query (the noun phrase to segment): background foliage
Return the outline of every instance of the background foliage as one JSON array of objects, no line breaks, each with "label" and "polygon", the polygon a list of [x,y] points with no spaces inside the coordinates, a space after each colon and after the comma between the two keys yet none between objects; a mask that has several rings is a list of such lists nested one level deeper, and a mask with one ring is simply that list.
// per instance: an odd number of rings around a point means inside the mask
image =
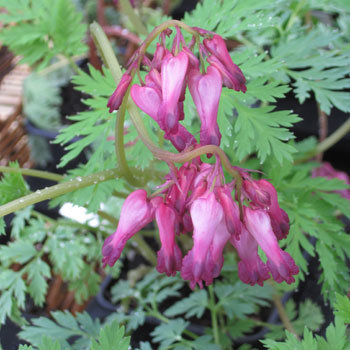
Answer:
[{"label": "background foliage", "polygon": [[[216,32],[230,41],[232,58],[241,68],[247,78],[247,94],[224,89],[220,101],[218,122],[223,135],[222,146],[234,164],[262,172],[277,188],[281,205],[291,219],[291,231],[287,239],[281,242],[294,258],[301,271],[293,286],[266,284],[263,288],[243,285],[237,278],[237,258],[232,251],[227,250],[222,278],[214,284],[213,289],[195,290],[192,294],[180,278],[160,277],[147,266],[136,266],[128,276],[119,277],[119,269],[113,272],[118,281],[111,288],[112,302],[119,307],[105,321],[93,320],[86,312],[74,316],[68,312],[56,311],[51,313],[51,318],[39,317],[28,323],[21,314],[29,298],[39,307],[44,305],[50,279],[60,274],[80,303],[97,293],[101,280],[100,267],[102,242],[115,228],[122,200],[132,189],[123,179],[100,181],[93,185],[58,197],[51,201],[51,206],[60,206],[67,202],[86,207],[89,212],[99,215],[99,227],[66,219],[53,220],[29,207],[15,213],[11,230],[11,243],[0,248],[0,324],[8,317],[23,327],[20,336],[32,345],[21,345],[19,349],[97,349],[128,349],[131,335],[150,320],[157,320],[148,342],[140,342],[139,350],[146,350],[156,346],[160,349],[220,349],[214,341],[211,322],[204,323],[214,311],[218,316],[222,349],[230,349],[232,345],[243,350],[251,349],[250,345],[242,345],[242,339],[260,327],[268,328],[262,343],[266,349],[349,349],[345,323],[350,323],[350,303],[348,298],[350,237],[344,230],[340,216],[350,218],[349,202],[333,191],[349,188],[337,179],[311,178],[312,170],[320,164],[306,161],[316,146],[316,140],[312,138],[296,142],[291,127],[302,119],[292,111],[277,109],[277,103],[291,93],[301,104],[313,97],[322,111],[329,115],[333,109],[350,112],[350,96],[346,89],[350,88],[350,9],[347,0],[321,1],[224,0],[219,2],[204,0],[191,12],[185,14],[184,23]],[[6,7],[8,12],[0,14],[0,19],[4,24],[14,23],[0,32],[0,39],[25,61],[39,71],[63,57],[70,59],[86,52],[86,27],[83,17],[70,0],[22,0],[10,1],[0,0],[0,7]],[[62,129],[55,142],[66,147],[66,152],[58,166],[63,167],[89,147],[89,160],[69,172],[62,181],[68,181],[115,167],[114,131],[116,114],[107,112],[106,104],[115,87],[111,73],[105,68],[99,71],[89,65],[88,72],[79,70],[71,79],[76,89],[85,93],[88,110],[67,118],[74,123]],[[336,320],[328,326],[324,337],[315,334],[325,322],[320,306],[308,299],[298,305],[290,296],[285,305],[285,311],[301,341],[283,330],[283,326],[266,320],[266,310],[272,305],[274,296],[296,289],[308,276],[311,257],[319,259],[319,282],[324,300],[335,308]],[[57,113],[59,81],[34,76],[29,82],[27,112],[44,126],[58,126]],[[148,178],[147,190],[152,191],[161,183],[167,167],[153,159],[152,154],[141,142],[127,115],[125,141],[136,143],[125,149],[129,164],[144,171]],[[19,173],[3,174],[0,183],[1,205],[30,193],[25,181]],[[185,100],[186,126],[198,136],[199,126],[193,102],[188,93]],[[142,115],[153,140],[158,144],[161,133],[149,117]],[[129,245],[119,268],[127,268],[135,249]],[[148,25],[161,23],[167,18],[154,11]],[[144,234],[156,246],[151,229]],[[160,143],[161,147],[173,151],[171,145]],[[190,331],[193,325],[198,326],[201,332]],[[1,233],[5,232],[5,224],[0,222]],[[36,103],[39,93],[43,103]],[[185,237],[180,243],[186,248]],[[71,143],[79,135],[79,141]]]}]

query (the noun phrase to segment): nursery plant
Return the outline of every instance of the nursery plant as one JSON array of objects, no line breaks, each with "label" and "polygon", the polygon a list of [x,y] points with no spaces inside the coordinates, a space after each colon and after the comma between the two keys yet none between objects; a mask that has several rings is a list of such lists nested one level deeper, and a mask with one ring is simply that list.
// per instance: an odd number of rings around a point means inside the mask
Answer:
[{"label": "nursery plant", "polygon": [[[10,228],[1,218],[1,234],[10,234],[10,241],[0,248],[0,324],[10,319],[22,327],[19,337],[25,342],[18,349],[256,349],[350,349],[347,325],[350,321],[349,276],[350,237],[343,224],[350,216],[350,176],[322,159],[324,154],[350,132],[350,43],[350,8],[347,1],[237,0],[201,1],[179,21],[160,13],[155,3],[145,10],[146,2],[121,0],[112,4],[123,25],[139,37],[140,44],[127,62],[115,48],[98,23],[91,23],[87,33],[79,2],[68,0],[0,1],[2,27],[0,39],[40,76],[45,76],[48,66],[63,58],[73,69],[71,80],[76,90],[84,93],[85,111],[67,117],[72,123],[61,128],[54,142],[66,148],[57,168],[62,168],[88,148],[88,161],[62,175],[46,171],[20,168],[16,163],[2,168],[0,217],[14,214]],[[56,310],[47,315],[44,310],[52,277],[59,274],[81,306],[97,294],[110,309],[108,317],[96,320],[86,312]],[[300,140],[292,132],[303,117],[280,105],[290,96],[300,103],[312,102],[317,109],[320,134]],[[61,207],[67,203],[85,208],[98,222],[60,217],[54,220],[36,209],[35,204],[49,199],[51,207]],[[88,35],[92,37],[103,64],[101,70],[91,65],[85,71],[76,63],[78,56],[87,52]],[[26,177],[54,180],[58,184],[30,192]],[[328,123],[336,109],[344,114],[344,121],[333,133],[328,132]],[[298,291],[310,281],[314,283],[314,294],[298,299]],[[41,99],[33,84],[31,114],[41,113],[35,102]],[[323,312],[328,306],[336,316],[329,317]],[[47,96],[47,106],[54,100]]]}]

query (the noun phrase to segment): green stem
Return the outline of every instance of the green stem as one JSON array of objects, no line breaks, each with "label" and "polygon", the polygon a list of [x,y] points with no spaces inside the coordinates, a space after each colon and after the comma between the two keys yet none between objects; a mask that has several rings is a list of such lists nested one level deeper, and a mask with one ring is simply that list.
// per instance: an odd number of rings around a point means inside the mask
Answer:
[{"label": "green stem", "polygon": [[315,149],[309,152],[303,157],[295,160],[293,164],[298,164],[310,159],[320,153],[324,152],[330,148],[340,140],[348,133],[350,132],[350,118],[344,123],[334,132],[323,141],[319,143]]},{"label": "green stem", "polygon": [[341,139],[348,133],[350,132],[350,118],[334,132],[317,146],[316,153],[320,153],[324,152],[331,147]]},{"label": "green stem", "polygon": [[291,15],[286,26],[285,32],[286,31],[288,31],[294,23],[298,16],[298,14],[301,9],[305,4],[305,0],[298,2],[298,4],[297,6]]},{"label": "green stem", "polygon": [[94,21],[90,26],[90,31],[95,44],[98,49],[99,53],[100,53],[105,64],[111,72],[112,75],[116,83],[118,84],[123,74],[109,41],[103,30],[99,24]]},{"label": "green stem", "polygon": [[158,265],[157,264],[157,257],[153,250],[150,247],[146,242],[141,235],[142,233],[142,231],[140,231],[138,235],[133,236],[133,240],[137,245],[139,251],[143,256],[146,260],[147,260],[154,266]]},{"label": "green stem", "polygon": [[[136,186],[140,186],[141,184],[132,174],[127,162],[125,154],[124,139],[124,127],[125,115],[127,103],[127,99],[124,100],[118,111],[116,119],[115,134],[115,148],[118,164],[122,173],[125,178],[131,185]],[[127,94],[130,90],[129,88]]]},{"label": "green stem", "polygon": [[79,73],[80,75],[82,71],[81,69],[76,63],[73,59],[72,57],[68,56],[66,56],[67,59],[71,68],[73,69],[75,73],[79,75]]},{"label": "green stem", "polygon": [[287,314],[280,297],[278,294],[274,294],[273,297],[273,301],[277,309],[277,311],[282,322],[284,326],[289,332],[293,334],[299,339],[298,335],[289,319]]},{"label": "green stem", "polygon": [[215,301],[214,291],[213,290],[213,286],[211,285],[210,284],[208,288],[209,294],[209,302],[211,314],[211,318],[212,322],[213,332],[215,343],[216,344],[220,346],[220,341],[218,325],[217,312]]},{"label": "green stem", "polygon": [[[39,77],[40,76],[44,76],[49,74],[56,70],[61,68],[71,63],[69,61],[67,58],[68,57],[63,56],[60,60],[38,72]],[[86,54],[82,54],[82,55],[73,56],[72,59],[72,60],[76,61],[81,59],[86,58]]]},{"label": "green stem", "polygon": [[102,182],[120,177],[121,173],[119,169],[109,169],[97,173],[82,177],[78,177],[69,181],[65,182],[40,190],[35,191],[35,192],[0,206],[0,217],[16,211],[26,207],[33,204],[60,196],[64,194]]},{"label": "green stem", "polygon": [[4,166],[0,166],[0,172],[5,173],[21,173],[19,174],[35,177],[52,180],[58,182],[59,182],[65,178],[61,175],[45,171],[36,170],[23,168],[17,168]]},{"label": "green stem", "polygon": [[[151,316],[157,318],[161,321],[165,323],[169,323],[170,321],[169,319],[164,316],[159,312],[155,310],[150,310],[150,307],[149,309],[150,311],[146,314],[149,316]],[[194,339],[197,339],[198,337],[196,334],[186,329],[182,332],[185,334]]]},{"label": "green stem", "polygon": [[98,210],[97,213],[100,217],[108,221],[109,222],[115,227],[118,225],[118,221],[115,217],[104,211],[100,210]]},{"label": "green stem", "polygon": [[[115,147],[117,160],[122,174],[131,185],[136,186],[140,186],[141,184],[133,175],[128,165],[125,154],[124,141],[124,122],[127,102],[125,98],[117,114],[115,132]],[[101,27],[95,22],[90,25],[90,29],[93,39],[101,54],[105,64],[110,70],[117,85],[122,77],[122,72],[117,59],[114,53],[107,37]]]},{"label": "green stem", "polygon": [[129,0],[120,0],[121,9],[123,13],[127,16],[132,24],[139,35],[147,35],[147,33],[148,33],[146,28],[143,24],[141,20],[137,15],[131,5]]}]

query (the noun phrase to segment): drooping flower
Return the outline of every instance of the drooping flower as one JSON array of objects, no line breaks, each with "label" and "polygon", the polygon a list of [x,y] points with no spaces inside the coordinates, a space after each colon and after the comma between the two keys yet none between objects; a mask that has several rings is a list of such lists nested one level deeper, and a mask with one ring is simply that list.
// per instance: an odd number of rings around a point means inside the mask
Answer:
[{"label": "drooping flower", "polygon": [[176,133],[178,128],[179,114],[180,114],[178,105],[183,87],[183,83],[187,71],[188,63],[188,57],[184,52],[180,52],[177,56],[167,58],[169,59],[164,60],[161,66],[161,77],[162,101],[159,107],[157,119],[161,128],[168,133]]},{"label": "drooping flower", "polygon": [[255,207],[264,209],[268,213],[270,218],[273,231],[278,239],[279,240],[286,238],[289,232],[289,218],[287,214],[284,210],[279,207],[278,200],[277,191],[271,183],[264,179],[258,180],[251,180],[250,178],[246,178],[243,182],[243,187],[248,197],[252,201],[252,205]]},{"label": "drooping flower", "polygon": [[234,90],[239,91],[246,92],[246,87],[245,85],[246,81],[244,75],[240,69],[232,60],[227,49],[225,42],[222,37],[218,35],[214,35],[212,39],[204,39],[203,43],[205,47],[211,54],[208,58],[208,62],[212,65],[216,67],[222,75],[223,81],[225,86]]},{"label": "drooping flower", "polygon": [[175,242],[175,237],[176,215],[175,211],[171,207],[164,204],[165,203],[160,203],[155,212],[156,219],[158,226],[160,239],[162,246],[157,255],[158,255],[157,271],[161,273],[165,273],[169,276],[174,276],[176,273],[176,271],[181,271],[182,255],[181,251]]},{"label": "drooping flower", "polygon": [[211,144],[219,146],[220,145],[221,135],[217,122],[217,116],[219,103],[221,94],[222,80],[219,72],[214,66],[209,66],[206,74],[202,75],[198,70],[191,70],[189,76],[189,89],[197,109],[201,123],[200,136],[200,141],[201,145],[207,145]]},{"label": "drooping flower", "polygon": [[272,229],[269,216],[263,209],[252,209],[248,207],[245,207],[244,215],[245,225],[250,234],[252,235],[258,244],[265,253],[267,257],[267,265],[272,274],[273,278],[280,283],[286,281],[289,285],[295,281],[293,275],[298,274],[299,270],[291,256],[280,248],[276,237]]},{"label": "drooping flower", "polygon": [[218,226],[223,218],[223,210],[218,201],[217,201],[213,192],[208,191],[207,193],[193,202],[190,209],[193,226],[194,227],[193,238],[194,243],[192,250],[184,257],[181,273],[182,278],[186,280],[190,280],[190,285],[193,290],[197,282],[202,289],[204,280],[210,284],[213,278],[212,275],[214,264],[210,249],[212,242]]},{"label": "drooping flower", "polygon": [[115,233],[106,238],[102,249],[103,261],[104,266],[108,265],[113,266],[120,256],[122,251],[124,248],[127,241],[135,234],[154,219],[154,210],[147,198],[147,191],[140,189],[131,193],[126,199],[123,205],[117,229]]},{"label": "drooping flower", "polygon": [[118,110],[122,102],[128,88],[131,82],[132,78],[128,73],[124,73],[116,89],[108,101],[107,107],[109,107],[109,111],[110,113],[115,110]]},{"label": "drooping flower", "polygon": [[238,240],[235,236],[232,236],[230,240],[232,244],[236,249],[241,260],[239,261],[238,266],[238,274],[241,281],[247,284],[253,285],[257,284],[263,286],[264,281],[270,278],[269,271],[268,267],[263,263],[258,254],[258,245],[256,241],[253,236],[252,236],[243,225],[241,234]]}]

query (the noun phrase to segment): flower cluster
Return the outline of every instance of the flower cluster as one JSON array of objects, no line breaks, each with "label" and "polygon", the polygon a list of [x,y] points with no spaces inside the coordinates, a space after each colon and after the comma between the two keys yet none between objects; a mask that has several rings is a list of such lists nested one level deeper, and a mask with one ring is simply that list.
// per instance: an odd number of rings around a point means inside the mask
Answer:
[{"label": "flower cluster", "polygon": [[[116,232],[105,240],[102,251],[104,265],[112,266],[118,260],[127,241],[141,229],[155,219],[158,225],[161,247],[157,255],[157,270],[170,276],[180,272],[183,279],[190,281],[190,287],[209,285],[219,276],[224,262],[223,251],[227,243],[235,247],[239,256],[238,271],[241,280],[249,285],[261,284],[271,276],[278,282],[292,283],[298,270],[292,257],[279,247],[278,241],[286,237],[289,231],[289,217],[279,206],[276,189],[266,180],[253,180],[246,170],[234,168],[236,176],[234,181],[226,184],[220,159],[217,156],[215,164],[206,163],[196,156],[178,169],[169,161],[170,172],[155,194],[148,196],[145,190],[139,189],[131,193],[125,200]],[[163,30],[152,61],[138,50],[108,104],[111,111],[119,108],[128,89],[135,104],[158,123],[165,135],[179,152],[207,145],[220,146],[221,135],[217,122],[218,107],[222,85],[235,90],[246,92],[244,73],[233,63],[222,37],[197,28],[191,28],[199,35],[187,45],[180,31],[177,27],[171,52],[165,47],[165,36],[169,34],[169,30]],[[197,110],[201,124],[199,146],[194,136],[179,122],[184,119],[183,104],[187,85]],[[192,234],[194,247],[183,256],[175,237]],[[136,70],[141,61],[149,70],[142,85],[130,85]],[[200,61],[193,52],[194,43],[199,44]],[[264,263],[258,254],[259,245],[268,259]],[[205,71],[203,63],[205,56],[209,65]],[[202,43],[198,43],[199,36],[206,36]]]},{"label": "flower cluster", "polygon": [[[265,180],[253,180],[246,172],[241,172],[243,183],[240,201],[244,204],[241,211],[237,202],[232,195],[235,182],[225,184],[219,159],[214,166],[197,160],[185,164],[179,169],[173,167],[158,195],[148,199],[146,190],[137,190],[130,194],[123,205],[119,224],[116,232],[107,238],[103,247],[103,264],[112,266],[118,260],[127,241],[144,226],[156,219],[162,246],[158,253],[157,270],[170,276],[180,271],[183,279],[190,281],[191,289],[197,284],[202,288],[204,281],[207,286],[220,274],[223,263],[223,249],[229,241],[236,249],[240,259],[238,266],[239,276],[244,283],[262,285],[265,280],[270,278],[270,272],[277,282],[294,283],[293,275],[298,274],[298,269],[290,255],[279,247],[278,240],[285,238],[289,231],[289,217],[279,206],[276,191],[272,184]],[[193,247],[182,259],[182,253],[175,240],[176,236],[183,234],[193,233]],[[258,254],[259,245],[268,258],[266,264],[261,260]]]},{"label": "flower cluster", "polygon": [[109,100],[108,105],[110,112],[119,108],[132,80],[132,76],[137,68],[138,64],[142,61],[148,72],[142,85],[135,84],[131,87],[130,94],[136,105],[158,123],[159,127],[165,132],[164,138],[170,141],[179,152],[196,143],[196,139],[179,121],[184,119],[183,103],[187,85],[195,104],[201,124],[200,135],[200,145],[220,145],[221,135],[217,123],[217,115],[222,85],[237,91],[246,91],[245,78],[239,67],[233,63],[223,39],[218,35],[213,35],[201,29],[193,28],[197,33],[206,37],[199,46],[200,56],[203,64],[203,57],[207,57],[208,66],[207,70],[193,52],[195,40],[193,39],[187,46],[178,26],[171,52],[166,47],[164,38],[172,32],[168,29],[160,35],[161,43],[157,43],[157,47],[152,60],[138,51],[133,57],[117,88]]}]

